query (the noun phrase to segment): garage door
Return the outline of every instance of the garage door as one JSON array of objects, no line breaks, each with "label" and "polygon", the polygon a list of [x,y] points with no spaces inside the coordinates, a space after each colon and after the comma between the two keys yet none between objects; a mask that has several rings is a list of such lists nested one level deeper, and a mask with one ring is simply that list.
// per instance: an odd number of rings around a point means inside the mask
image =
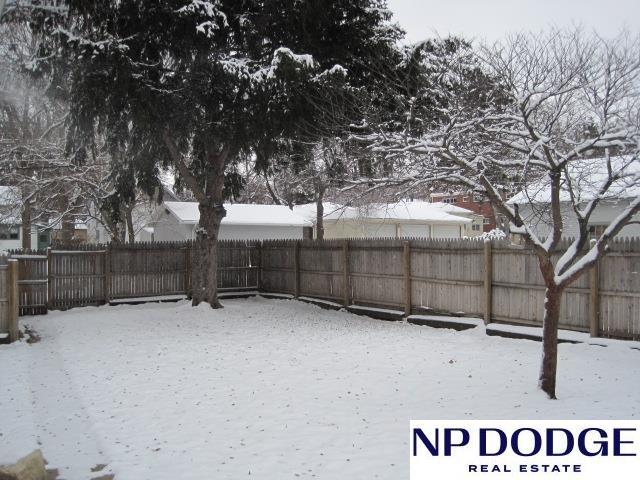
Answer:
[{"label": "garage door", "polygon": [[368,223],[361,226],[362,237],[369,238],[394,238],[396,235],[396,229],[394,224],[386,224]]},{"label": "garage door", "polygon": [[437,225],[432,227],[433,238],[460,238],[460,226],[456,225]]},{"label": "garage door", "polygon": [[429,238],[430,236],[429,226],[427,225],[403,224],[399,225],[398,233],[400,237],[425,238]]}]

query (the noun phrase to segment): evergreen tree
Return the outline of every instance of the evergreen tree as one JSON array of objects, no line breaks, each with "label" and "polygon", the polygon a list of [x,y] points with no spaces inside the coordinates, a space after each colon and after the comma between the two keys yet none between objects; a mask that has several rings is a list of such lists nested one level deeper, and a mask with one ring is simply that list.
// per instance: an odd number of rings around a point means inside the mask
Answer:
[{"label": "evergreen tree", "polygon": [[199,203],[200,221],[196,235],[201,259],[193,263],[200,266],[193,288],[193,305],[205,301],[218,308],[216,268],[219,225],[225,215],[225,192],[232,191],[234,164],[251,154],[264,166],[271,160],[275,138],[296,136],[300,124],[314,123],[319,111],[308,98],[319,97],[318,91],[345,89],[349,80],[366,74],[356,60],[381,48],[392,49],[398,30],[387,24],[390,14],[378,0],[334,1],[313,0],[306,2],[238,0],[107,0],[103,1],[69,0],[67,15],[39,14],[32,22],[46,34],[39,56],[39,72],[52,78],[52,94],[67,90],[71,102],[69,151],[81,158],[89,153],[95,133],[104,134],[113,153],[128,164],[126,171],[138,182],[118,182],[124,191],[118,194],[127,197],[136,184],[151,192],[158,184],[159,169],[171,165]]}]

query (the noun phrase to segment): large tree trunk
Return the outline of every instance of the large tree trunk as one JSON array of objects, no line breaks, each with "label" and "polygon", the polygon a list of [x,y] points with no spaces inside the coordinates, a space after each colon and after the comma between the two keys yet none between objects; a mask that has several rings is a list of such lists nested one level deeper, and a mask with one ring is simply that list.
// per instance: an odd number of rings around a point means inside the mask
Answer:
[{"label": "large tree trunk", "polygon": [[73,240],[74,236],[75,228],[75,219],[68,214],[63,217],[62,221],[61,230],[61,235],[60,240],[63,245],[70,245]]},{"label": "large tree trunk", "polygon": [[206,177],[203,182],[187,166],[168,128],[163,131],[163,138],[176,167],[185,183],[198,200],[200,217],[196,232],[195,259],[197,263],[193,263],[192,294],[192,305],[196,306],[203,302],[209,303],[212,308],[222,308],[217,295],[217,243],[221,221],[227,215],[223,205],[224,199],[224,186],[226,162],[231,150],[228,144],[219,151],[214,144],[204,146],[207,164]]},{"label": "large tree trunk", "polygon": [[556,383],[558,340],[558,329],[562,291],[558,286],[548,286],[545,295],[545,313],[543,323],[543,356],[539,380],[539,387],[548,395],[550,399],[556,399]]},{"label": "large tree trunk", "polygon": [[324,191],[320,189],[316,196],[316,237],[319,241],[324,239],[324,225],[323,221],[324,217],[324,208],[323,203]]},{"label": "large tree trunk", "polygon": [[22,215],[22,248],[25,250],[31,249],[31,204],[29,200],[25,200]]},{"label": "large tree trunk", "polygon": [[217,247],[220,225],[226,213],[222,204],[207,204],[199,203],[200,219],[196,234],[196,247],[198,262],[195,269],[195,276],[192,295],[192,305],[196,306],[203,302],[209,303],[212,308],[222,308],[217,295],[217,267],[218,263],[217,252]]},{"label": "large tree trunk", "polygon": [[125,210],[126,224],[128,240],[129,243],[135,243],[135,234],[133,222],[132,213],[133,208],[128,206]]}]

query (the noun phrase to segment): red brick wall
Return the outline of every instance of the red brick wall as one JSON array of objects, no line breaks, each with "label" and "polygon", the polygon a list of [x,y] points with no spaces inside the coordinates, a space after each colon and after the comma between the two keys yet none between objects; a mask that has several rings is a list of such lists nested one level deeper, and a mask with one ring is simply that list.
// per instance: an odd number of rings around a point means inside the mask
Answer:
[{"label": "red brick wall", "polygon": [[442,202],[446,199],[455,199],[455,203],[453,205],[469,210],[484,217],[489,222],[484,224],[483,231],[487,232],[496,228],[496,223],[493,209],[489,201],[485,199],[481,202],[475,202],[473,194],[432,194],[430,199],[434,202]]}]

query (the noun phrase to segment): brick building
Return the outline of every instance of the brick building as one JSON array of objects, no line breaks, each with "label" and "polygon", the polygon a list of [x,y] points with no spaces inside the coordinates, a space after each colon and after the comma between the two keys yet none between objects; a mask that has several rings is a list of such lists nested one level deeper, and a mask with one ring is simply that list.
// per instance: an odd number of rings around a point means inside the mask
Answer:
[{"label": "brick building", "polygon": [[451,193],[432,193],[430,197],[432,202],[440,202],[454,205],[471,211],[484,217],[483,231],[488,232],[496,228],[496,218],[491,204],[485,196],[472,193],[456,192]]}]

